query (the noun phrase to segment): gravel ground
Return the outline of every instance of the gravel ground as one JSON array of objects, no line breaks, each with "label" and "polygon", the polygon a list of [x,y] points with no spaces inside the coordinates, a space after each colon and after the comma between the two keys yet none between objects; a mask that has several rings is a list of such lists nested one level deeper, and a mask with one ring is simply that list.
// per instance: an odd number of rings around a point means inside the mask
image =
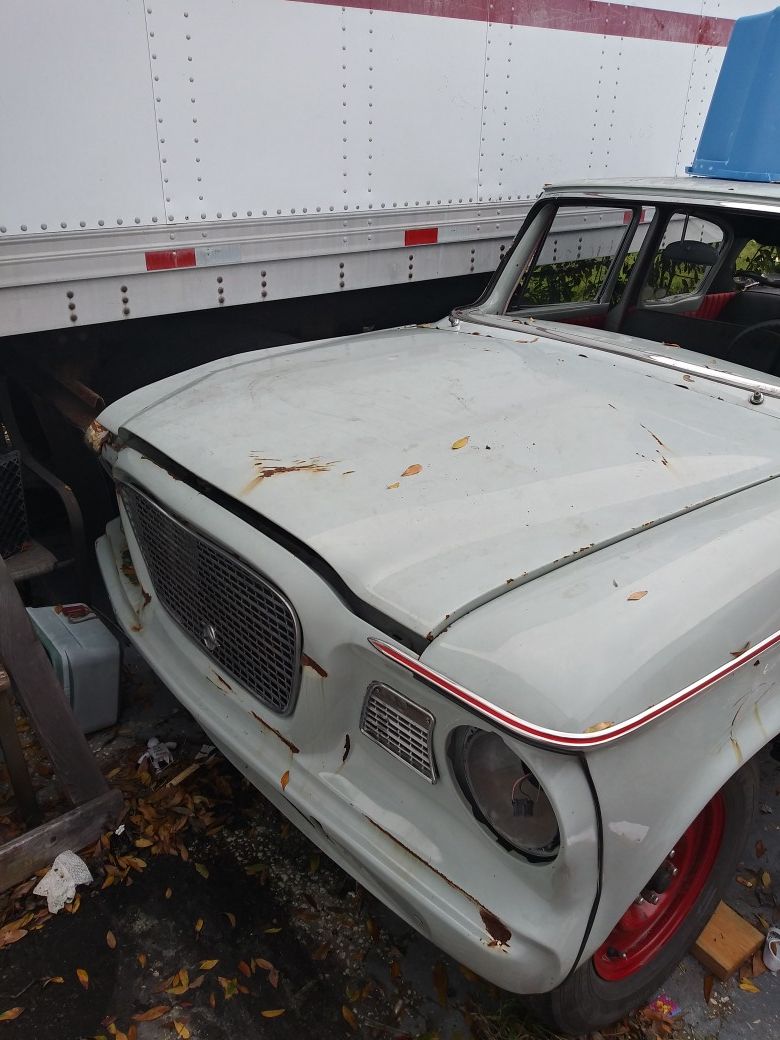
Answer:
[{"label": "gravel ground", "polygon": [[[301,835],[215,753],[205,754],[192,774],[174,786],[164,786],[192,761],[207,738],[141,663],[131,658],[125,668],[125,709],[121,725],[90,739],[104,772],[124,789],[128,807],[124,833],[106,840],[86,858],[97,881],[81,891],[76,910],[48,918],[41,900],[26,891],[0,903],[0,924],[21,920],[24,937],[0,949],[0,1014],[21,1006],[19,1017],[0,1023],[0,1037],[69,1040],[98,1037],[138,1040],[190,1036],[198,1040],[348,1036],[453,1040],[550,1040],[552,1035],[528,1019],[519,1002],[485,983],[441,953],[360,888]],[[595,1037],[685,1037],[698,1040],[780,1036],[780,979],[766,973],[749,980],[757,992],[739,987],[737,979],[714,984],[709,1004],[704,1002],[705,972],[687,957],[662,990],[681,1013],[665,1021],[641,1014]],[[751,921],[780,922],[771,879],[780,876],[780,764],[766,754],[762,761],[762,812],[726,901]],[[149,735],[177,742],[176,761],[159,777],[139,775],[136,761]],[[58,795],[29,731],[23,733],[43,805],[56,812]],[[0,782],[0,840],[17,825]]]}]

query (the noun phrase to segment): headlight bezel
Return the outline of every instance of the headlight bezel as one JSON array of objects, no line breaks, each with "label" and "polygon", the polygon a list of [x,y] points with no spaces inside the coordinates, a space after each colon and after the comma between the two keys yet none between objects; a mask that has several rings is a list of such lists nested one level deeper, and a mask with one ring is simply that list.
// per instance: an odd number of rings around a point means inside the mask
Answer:
[{"label": "headlight bezel", "polygon": [[[459,790],[472,811],[475,818],[501,847],[529,862],[549,864],[555,861],[560,851],[560,824],[553,804],[535,773],[518,752],[499,734],[494,731],[480,727],[466,725],[457,727],[450,733],[448,743],[448,760]],[[486,738],[492,741],[499,741],[503,746],[502,752],[517,760],[518,783],[522,779],[537,784],[538,796],[544,799],[545,808],[549,810],[555,825],[555,835],[544,845],[522,843],[503,831],[499,823],[491,819],[489,807],[480,801],[479,793],[475,789],[473,776],[469,766],[469,755],[474,753],[476,740]]]}]

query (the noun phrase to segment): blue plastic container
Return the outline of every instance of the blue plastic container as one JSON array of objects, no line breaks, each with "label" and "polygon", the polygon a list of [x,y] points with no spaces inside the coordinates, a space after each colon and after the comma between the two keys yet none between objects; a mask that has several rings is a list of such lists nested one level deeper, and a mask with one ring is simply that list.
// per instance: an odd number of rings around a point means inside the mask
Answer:
[{"label": "blue plastic container", "polygon": [[763,14],[740,18],[735,23],[702,132],[694,161],[686,171],[693,175],[745,181],[770,182],[780,181],[780,8]]}]

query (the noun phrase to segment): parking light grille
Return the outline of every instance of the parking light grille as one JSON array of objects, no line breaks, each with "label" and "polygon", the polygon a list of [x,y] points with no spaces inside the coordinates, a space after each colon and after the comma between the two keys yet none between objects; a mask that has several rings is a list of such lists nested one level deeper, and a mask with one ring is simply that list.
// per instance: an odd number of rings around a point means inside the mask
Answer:
[{"label": "parking light grille", "polygon": [[136,488],[120,484],[119,491],[153,585],[154,592],[163,608],[215,663],[219,669],[271,709],[283,715],[292,711],[300,682],[301,650],[300,624],[291,605],[277,589],[246,564],[166,510]]},{"label": "parking light grille", "polygon": [[362,710],[360,727],[362,732],[394,756],[415,770],[431,783],[435,782],[437,776],[432,746],[432,735],[434,724],[434,715],[381,683],[373,683],[368,689]]}]

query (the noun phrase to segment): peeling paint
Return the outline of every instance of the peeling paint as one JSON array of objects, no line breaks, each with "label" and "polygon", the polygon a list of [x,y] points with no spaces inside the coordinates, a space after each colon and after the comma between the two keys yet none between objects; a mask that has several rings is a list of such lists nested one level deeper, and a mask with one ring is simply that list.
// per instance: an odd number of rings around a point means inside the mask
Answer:
[{"label": "peeling paint", "polygon": [[364,818],[373,826],[410,856],[427,868],[440,878],[448,885],[463,896],[477,908],[492,941],[488,945],[495,946],[499,945],[506,946],[511,938],[511,931],[498,917],[480,903],[475,897],[471,895],[435,867],[405,845],[394,835],[385,829],[370,817],[364,814]]},{"label": "peeling paint", "polygon": [[345,763],[349,755],[351,748],[351,743],[350,739],[349,734],[345,735],[344,749],[342,759],[342,764]]},{"label": "peeling paint", "polygon": [[259,723],[266,729],[272,733],[288,747],[292,754],[298,754],[300,749],[280,732],[268,723],[256,713],[253,710],[251,713],[255,720]]},{"label": "peeling paint", "polygon": [[304,667],[309,667],[318,675],[323,679],[328,677],[328,672],[312,658],[309,655],[303,654],[301,660]]},{"label": "peeling paint", "polygon": [[242,494],[246,494],[255,488],[264,480],[276,476],[295,473],[319,473],[328,472],[336,462],[324,462],[318,457],[308,460],[296,460],[288,465],[280,464],[279,460],[266,458],[255,454],[252,463],[256,472],[254,477],[248,482],[242,490]]}]

